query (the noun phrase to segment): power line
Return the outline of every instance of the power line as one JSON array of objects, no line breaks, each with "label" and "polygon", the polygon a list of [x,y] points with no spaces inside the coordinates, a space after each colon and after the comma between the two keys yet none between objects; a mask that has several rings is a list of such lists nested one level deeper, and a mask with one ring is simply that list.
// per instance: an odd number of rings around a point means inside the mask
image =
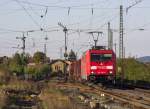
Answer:
[{"label": "power line", "polygon": [[[32,3],[32,2],[28,2],[28,1],[20,1],[21,3],[24,3],[24,4],[30,4],[35,6],[40,6],[40,7],[63,8],[65,9],[71,8],[71,9],[91,9],[91,8],[86,8],[85,6],[91,6],[91,5],[94,5],[94,3],[93,4],[77,5],[75,6],[44,5],[44,4],[39,4],[39,3]],[[100,7],[93,7],[93,9],[110,9],[111,10],[111,9],[118,9],[118,8],[100,8]],[[99,3],[99,2],[97,2],[95,4]],[[13,0],[13,1],[16,1],[16,0]],[[18,1],[18,0],[17,1]],[[106,0],[105,0],[106,1]],[[108,1],[108,0],[107,1]],[[85,8],[84,7],[85,7]]]},{"label": "power line", "polygon": [[131,5],[126,8],[126,13],[128,13],[129,9],[130,9],[143,1],[144,0],[137,0],[139,1],[135,1],[135,3]]},{"label": "power line", "polygon": [[15,30],[11,29],[3,28],[0,27],[0,31],[11,32],[18,32],[18,33],[23,31],[19,30]]},{"label": "power line", "polygon": [[8,0],[0,4],[1,7],[7,5],[13,1]]},{"label": "power line", "polygon": [[36,25],[39,27],[40,27],[41,31],[42,29],[41,27],[36,20],[34,20],[34,18],[32,16],[21,3],[19,0],[13,0],[15,1],[22,7],[27,14],[35,24]]}]

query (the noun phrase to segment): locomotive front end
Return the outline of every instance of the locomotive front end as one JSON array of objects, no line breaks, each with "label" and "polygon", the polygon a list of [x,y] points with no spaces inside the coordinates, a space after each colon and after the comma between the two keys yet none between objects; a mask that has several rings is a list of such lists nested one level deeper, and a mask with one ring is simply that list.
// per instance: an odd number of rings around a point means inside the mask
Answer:
[{"label": "locomotive front end", "polygon": [[115,78],[116,68],[116,61],[115,57],[116,58],[114,53],[113,52],[113,51],[108,50],[105,50],[101,51],[91,51],[90,56],[90,66],[89,79],[92,80],[113,80]]}]

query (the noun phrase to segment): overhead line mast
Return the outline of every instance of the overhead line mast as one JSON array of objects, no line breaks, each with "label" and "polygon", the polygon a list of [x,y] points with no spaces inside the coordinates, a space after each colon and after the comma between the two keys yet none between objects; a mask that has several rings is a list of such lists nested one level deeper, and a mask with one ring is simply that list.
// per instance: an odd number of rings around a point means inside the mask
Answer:
[{"label": "overhead line mast", "polygon": [[143,1],[144,0],[136,0],[134,4],[131,5],[126,8],[126,13],[128,13],[129,9],[130,9]]},{"label": "overhead line mast", "polygon": [[[64,54],[65,60],[66,62],[67,60],[68,55],[67,52],[67,33],[68,31],[67,27],[63,25],[63,24],[59,22],[58,25],[63,28],[63,32],[65,33],[65,53]],[[65,63],[64,66],[64,76],[65,74],[64,78],[65,76],[65,81],[67,81],[67,68],[66,70],[67,66],[65,61]]]},{"label": "overhead line mast", "polygon": [[67,34],[68,30],[66,26],[65,26],[61,23],[59,21],[58,25],[63,28],[63,32],[65,33],[65,52],[64,55],[66,61],[68,56],[67,51]]},{"label": "overhead line mast", "polygon": [[123,7],[124,6],[120,5],[120,26],[119,39],[119,58],[122,59],[123,57]]},{"label": "overhead line mast", "polygon": [[23,31],[23,36],[21,37],[16,37],[16,39],[21,39],[22,41],[22,47],[21,47],[23,55],[25,55],[25,51],[26,45],[25,44],[26,38],[24,34],[24,33]]},{"label": "overhead line mast", "polygon": [[112,50],[113,48],[113,32],[111,28],[110,27],[110,22],[108,22],[108,49]]},{"label": "overhead line mast", "polygon": [[124,41],[123,36],[124,32],[123,23],[123,5],[120,5],[120,26],[119,39],[119,57],[121,60],[121,83],[123,86],[124,76]]}]

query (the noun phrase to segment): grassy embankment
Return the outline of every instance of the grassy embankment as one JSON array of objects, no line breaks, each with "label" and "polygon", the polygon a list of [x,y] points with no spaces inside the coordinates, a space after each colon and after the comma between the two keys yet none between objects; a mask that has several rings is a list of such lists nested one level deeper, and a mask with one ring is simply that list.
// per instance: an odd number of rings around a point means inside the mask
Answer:
[{"label": "grassy embankment", "polygon": [[[143,63],[141,63],[132,58],[127,58],[129,59],[125,59],[124,62],[124,70],[125,74],[123,75],[125,75],[125,79],[130,81],[134,81],[135,83],[139,81],[144,82],[149,82],[150,84],[150,66]],[[118,71],[117,75],[119,78],[120,74],[119,71]],[[118,60],[118,67],[120,64],[120,60]]]}]

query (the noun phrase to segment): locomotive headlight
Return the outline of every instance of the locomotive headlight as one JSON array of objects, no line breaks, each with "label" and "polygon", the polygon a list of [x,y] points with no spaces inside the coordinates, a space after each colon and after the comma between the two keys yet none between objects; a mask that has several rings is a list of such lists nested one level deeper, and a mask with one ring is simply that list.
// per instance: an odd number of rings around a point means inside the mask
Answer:
[{"label": "locomotive headlight", "polygon": [[113,69],[113,66],[108,66],[105,68],[109,69]]},{"label": "locomotive headlight", "polygon": [[108,73],[112,74],[114,72],[111,71]]},{"label": "locomotive headlight", "polygon": [[91,66],[91,70],[96,70],[97,68],[97,66]]},{"label": "locomotive headlight", "polygon": [[91,72],[91,74],[94,74],[94,72]]}]

